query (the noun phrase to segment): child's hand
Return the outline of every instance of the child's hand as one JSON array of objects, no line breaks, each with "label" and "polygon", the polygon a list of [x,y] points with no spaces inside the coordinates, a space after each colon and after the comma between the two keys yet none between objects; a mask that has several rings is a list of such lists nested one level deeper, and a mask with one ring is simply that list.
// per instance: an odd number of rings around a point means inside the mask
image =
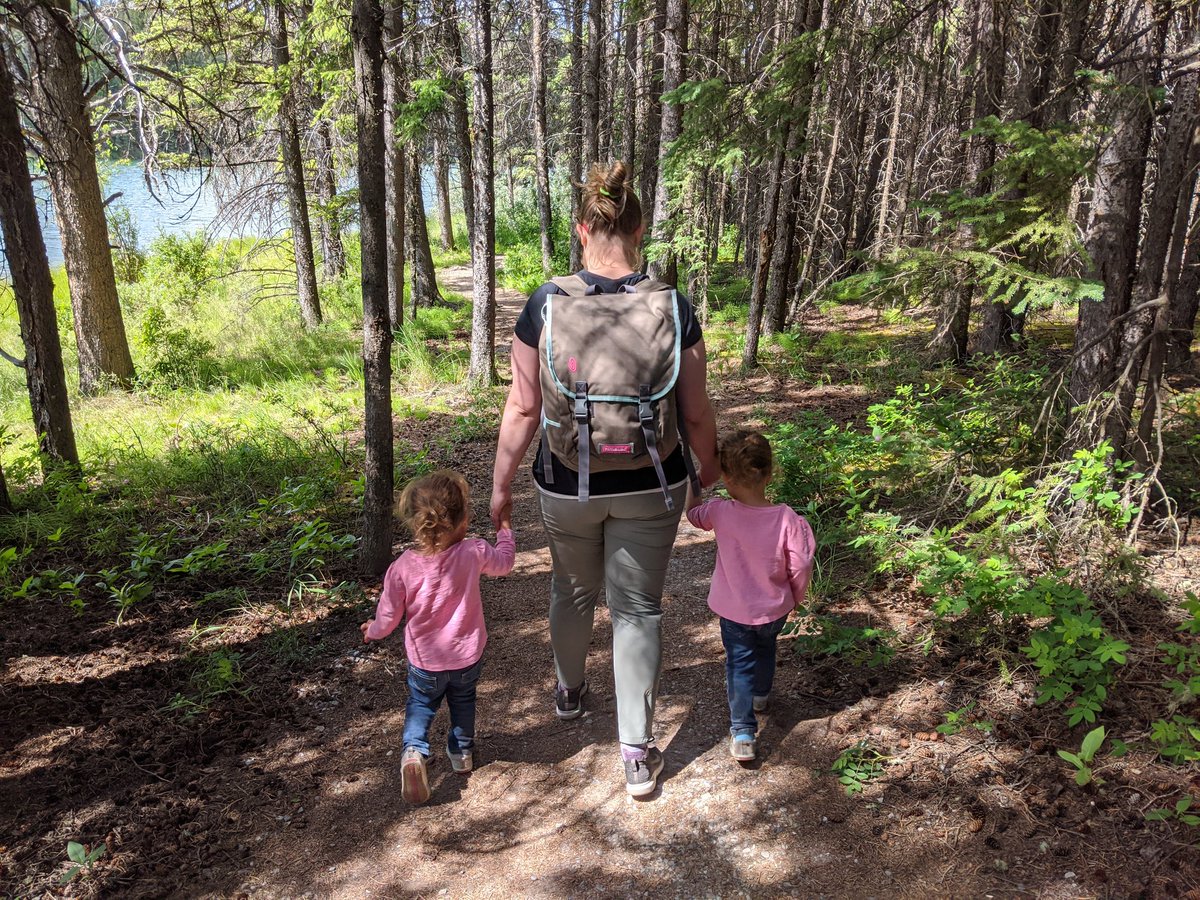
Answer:
[{"label": "child's hand", "polygon": [[371,618],[360,625],[360,630],[363,635],[363,643],[369,643],[371,639],[367,636],[368,630],[375,624],[375,619]]},{"label": "child's hand", "polygon": [[503,511],[499,517],[498,526],[497,530],[512,530],[511,510],[510,506]]},{"label": "child's hand", "polygon": [[687,483],[687,492],[685,504],[685,509],[690,510],[701,504],[702,501],[700,497],[693,492],[692,481],[689,479]]}]

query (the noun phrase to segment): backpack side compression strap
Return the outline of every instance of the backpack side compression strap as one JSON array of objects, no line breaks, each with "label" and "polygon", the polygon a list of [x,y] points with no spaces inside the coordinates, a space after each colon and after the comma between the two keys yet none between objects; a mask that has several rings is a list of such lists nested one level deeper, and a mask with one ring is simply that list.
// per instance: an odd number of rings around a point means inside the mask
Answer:
[{"label": "backpack side compression strap", "polygon": [[639,391],[639,417],[643,438],[664,496],[665,503],[668,510],[673,510],[674,503],[669,490],[654,428],[654,410],[651,399],[651,385],[641,383]]}]

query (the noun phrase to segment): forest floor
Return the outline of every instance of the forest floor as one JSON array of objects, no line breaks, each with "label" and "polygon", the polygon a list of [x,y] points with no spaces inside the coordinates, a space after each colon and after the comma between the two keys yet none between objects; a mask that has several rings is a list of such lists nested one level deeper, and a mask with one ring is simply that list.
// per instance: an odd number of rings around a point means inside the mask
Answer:
[{"label": "forest floor", "polygon": [[[1007,673],[967,644],[931,656],[904,650],[885,667],[863,669],[839,657],[805,658],[783,639],[773,704],[760,736],[760,761],[745,767],[728,758],[722,643],[705,599],[715,551],[711,536],[682,523],[664,599],[665,663],[656,726],[667,765],[658,790],[645,801],[627,797],[616,747],[609,618],[600,610],[588,669],[592,690],[580,720],[560,723],[552,711],[553,672],[546,623],[550,563],[529,477],[523,473],[515,486],[516,569],[483,585],[490,638],[480,690],[477,770],[460,777],[436,754],[431,764],[432,800],[421,808],[404,805],[399,794],[400,737],[405,699],[402,637],[363,647],[357,625],[370,613],[379,585],[364,584],[366,595],[231,610],[218,638],[252,674],[252,688],[232,691],[190,719],[165,713],[193,671],[192,654],[218,641],[197,631],[191,602],[159,603],[114,626],[110,607],[38,612],[15,600],[0,607],[0,895],[148,897],[653,897],[740,896],[965,897],[1200,896],[1200,852],[1144,820],[1144,813],[1200,786],[1194,767],[1168,767],[1139,749],[1104,765],[1105,785],[1079,788],[1056,752],[1062,713],[1033,705],[1032,675],[1023,668]],[[711,390],[722,428],[819,408],[841,423],[860,419],[872,397],[854,386],[815,386],[774,373],[745,378],[714,377]],[[486,535],[494,434],[443,444],[435,439],[453,417],[396,421],[398,454],[429,448],[432,462],[463,471],[472,485],[475,531]],[[864,572],[861,590],[838,605],[848,619],[910,633],[927,617],[927,600]],[[838,755],[863,740],[881,757],[855,797],[829,771]],[[1172,592],[1196,583],[1200,538],[1192,529],[1183,548],[1159,552]],[[89,872],[60,888],[66,842],[83,837],[108,849]],[[1170,637],[1172,624],[1149,612],[1124,624],[1148,646]],[[973,701],[971,721],[991,724],[942,735],[935,727]],[[522,297],[502,290],[497,335],[508,336]],[[462,267],[438,273],[443,286],[466,293]],[[430,743],[444,741],[444,711]]]}]

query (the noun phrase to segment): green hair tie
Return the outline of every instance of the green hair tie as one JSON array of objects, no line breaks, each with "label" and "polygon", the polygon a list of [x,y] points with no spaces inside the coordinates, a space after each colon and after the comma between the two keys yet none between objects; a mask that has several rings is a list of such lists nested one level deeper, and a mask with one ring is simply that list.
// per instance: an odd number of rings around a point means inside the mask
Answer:
[{"label": "green hair tie", "polygon": [[613,195],[604,187],[599,187],[599,193],[608,198],[613,199]]}]

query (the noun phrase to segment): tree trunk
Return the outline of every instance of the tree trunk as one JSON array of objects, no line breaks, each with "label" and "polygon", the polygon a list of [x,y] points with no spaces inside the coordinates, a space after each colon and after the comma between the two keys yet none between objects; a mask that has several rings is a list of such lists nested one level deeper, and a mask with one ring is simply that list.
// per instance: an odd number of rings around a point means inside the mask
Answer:
[{"label": "tree trunk", "polygon": [[474,24],[472,35],[475,76],[473,80],[474,133],[475,213],[473,268],[473,299],[471,349],[467,381],[477,387],[494,383],[496,378],[494,360],[495,302],[494,216],[493,97],[492,71],[491,0],[472,0]]},{"label": "tree trunk", "polygon": [[363,533],[360,548],[360,565],[364,575],[377,576],[387,568],[392,558],[393,432],[391,413],[391,325],[388,315],[388,279],[387,266],[383,116],[383,14],[378,0],[353,0],[351,25],[354,57],[360,203],[362,265],[365,444]]},{"label": "tree trunk", "polygon": [[1168,364],[1172,367],[1181,367],[1191,359],[1191,346],[1194,341],[1198,302],[1200,302],[1200,203],[1196,202],[1197,168],[1200,164],[1200,129],[1194,137],[1189,169],[1191,175],[1185,183],[1180,200],[1180,213],[1195,208],[1190,222],[1184,217],[1177,218],[1173,241],[1172,257],[1178,259],[1178,264],[1169,272],[1170,328]]},{"label": "tree trunk", "polygon": [[775,233],[778,205],[785,159],[785,148],[788,140],[789,124],[784,123],[777,138],[778,143],[771,169],[771,176],[767,187],[761,229],[758,242],[759,248],[752,285],[742,363],[743,369],[750,369],[758,365],[757,357],[768,277],[774,254]]},{"label": "tree trunk", "polygon": [[435,8],[439,18],[442,41],[449,51],[455,68],[448,91],[456,141],[464,210],[472,255],[476,241],[474,231],[476,219],[475,211],[476,181],[474,174],[474,164],[465,85],[466,70],[463,61],[462,42],[458,24],[459,18],[456,3],[451,0],[436,0]]},{"label": "tree trunk", "polygon": [[282,0],[271,0],[267,12],[273,63],[280,93],[278,116],[280,149],[291,224],[298,299],[303,323],[307,329],[315,328],[322,320],[317,287],[316,272],[305,184],[304,164],[300,146],[296,91],[292,75],[286,20]]},{"label": "tree trunk", "polygon": [[546,49],[545,45],[547,26],[546,0],[531,0],[532,39],[533,135],[535,158],[535,182],[540,223],[543,272],[545,277],[550,277],[554,267],[553,227],[549,178],[549,154],[547,144],[546,103]]},{"label": "tree trunk", "polygon": [[339,279],[345,274],[346,258],[341,231],[341,217],[333,205],[337,194],[329,120],[321,119],[316,130],[318,144],[316,176],[316,189],[319,207],[318,222],[319,239],[321,244],[324,276],[328,279]]},{"label": "tree trunk", "polygon": [[666,21],[667,0],[649,0],[653,5],[653,14],[646,17],[641,24],[642,37],[638,49],[638,116],[637,139],[639,147],[637,164],[640,174],[639,195],[644,209],[649,208],[652,216],[659,172],[659,153],[663,110],[661,101],[663,68],[663,44]]},{"label": "tree trunk", "polygon": [[872,256],[877,260],[885,255],[886,243],[889,231],[888,224],[897,147],[900,139],[899,133],[905,86],[904,71],[897,78],[891,122],[888,135],[886,156]]},{"label": "tree trunk", "polygon": [[584,138],[583,161],[585,166],[600,160],[599,149],[600,103],[600,68],[603,49],[602,40],[603,0],[587,0],[588,37],[587,44],[587,57],[584,73],[584,84],[583,133]]},{"label": "tree trunk", "polygon": [[[1025,108],[1022,116],[1034,129],[1043,130],[1049,120],[1047,98],[1059,55],[1056,51],[1056,43],[1062,20],[1061,0],[1040,0],[1030,54],[1023,67],[1025,76],[1021,94]],[[977,343],[977,351],[984,354],[1011,351],[1024,332],[1025,312],[1015,312],[1024,299],[1022,295],[1010,302],[993,302],[986,305]],[[1070,80],[1060,86],[1058,97],[1064,116],[1068,115],[1077,66],[1072,66],[1069,75]],[[1024,263],[1030,268],[1038,267],[1037,253]],[[1019,187],[1015,192],[1017,199],[1026,196],[1028,192]]]},{"label": "tree trunk", "polygon": [[435,133],[434,140],[435,176],[437,197],[440,238],[440,245],[443,252],[453,251],[455,247],[449,185],[449,158],[442,141]]},{"label": "tree trunk", "polygon": [[[680,135],[682,122],[682,111],[678,102],[663,105],[658,154],[658,171],[650,231],[653,241],[661,245],[669,244],[674,233],[670,219],[670,188],[667,176],[668,158],[672,145]],[[688,11],[687,0],[668,0],[665,26],[663,34],[663,78],[662,93],[667,94],[677,89],[685,78],[684,63],[688,37]],[[675,281],[676,261],[674,251],[660,246],[657,258],[651,261],[647,269],[650,277],[671,283]]]},{"label": "tree trunk", "polygon": [[[39,438],[39,448],[47,461],[79,464],[79,458],[75,442],[53,297],[53,283],[38,216],[21,130],[13,83],[5,54],[4,42],[0,40],[0,228],[17,307],[21,335],[25,353],[24,370],[34,424]],[[2,477],[0,472],[0,501],[5,501]]]},{"label": "tree trunk", "polygon": [[[383,64],[383,116],[385,191],[387,306],[391,328],[398,331],[404,324],[404,291],[407,258],[406,241],[409,226],[408,155],[405,143],[397,132],[399,106],[405,101],[404,59],[401,47],[404,24],[403,0],[387,0],[384,17],[385,54]],[[415,305],[416,290],[412,293]]]},{"label": "tree trunk", "polygon": [[7,515],[12,513],[14,509],[8,489],[2,465],[0,465],[0,514]]},{"label": "tree trunk", "polygon": [[586,177],[584,154],[585,149],[584,118],[583,0],[570,0],[571,30],[570,59],[570,77],[568,169],[570,182],[571,216],[569,267],[574,272],[582,269],[582,247],[574,226],[580,221],[581,203],[581,191],[576,185]]},{"label": "tree trunk", "polygon": [[[1197,92],[1200,88],[1200,72],[1194,69],[1181,78],[1175,88],[1175,99],[1163,138],[1157,163],[1155,184],[1146,216],[1137,271],[1131,297],[1132,315],[1125,321],[1120,348],[1118,389],[1119,405],[1115,434],[1125,436],[1131,423],[1136,394],[1151,343],[1165,344],[1167,316],[1156,312],[1150,305],[1156,302],[1165,306],[1168,298],[1160,296],[1181,186],[1186,178],[1186,168],[1197,119]],[[1160,350],[1158,372],[1152,372],[1147,400],[1157,393],[1157,380],[1163,354]],[[1151,339],[1156,317],[1163,323]]]},{"label": "tree trunk", "polygon": [[[1069,389],[1074,407],[1088,404],[1114,385],[1120,336],[1112,323],[1129,310],[1136,256],[1146,160],[1151,133],[1153,103],[1150,95],[1157,77],[1143,59],[1152,55],[1153,38],[1146,30],[1140,6],[1130,6],[1124,13],[1123,33],[1134,61],[1121,65],[1113,76],[1122,89],[1112,94],[1116,106],[1096,172],[1090,208],[1091,219],[1084,248],[1093,265],[1091,277],[1104,283],[1104,299],[1080,302]],[[1093,446],[1103,433],[1103,416],[1086,416],[1080,445]]]},{"label": "tree trunk", "polygon": [[630,172],[638,173],[636,156],[637,152],[638,119],[637,114],[638,89],[637,72],[637,54],[638,18],[641,7],[640,0],[628,0],[623,7],[623,49],[622,72],[623,77],[621,122],[622,126],[621,158],[625,161]]},{"label": "tree trunk", "polygon": [[414,321],[418,307],[431,307],[439,298],[428,232],[428,225],[422,181],[422,158],[413,146],[407,155],[406,164],[407,236],[407,250],[411,260],[412,278],[410,301]]},{"label": "tree trunk", "polygon": [[[972,92],[971,113],[967,122],[973,122],[998,113],[1004,68],[1004,59],[999,32],[999,0],[977,0],[976,28],[971,56],[976,62],[976,73]],[[970,312],[975,290],[973,280],[969,277],[959,289],[950,291],[945,301],[929,348],[935,361],[951,361],[965,358],[968,346]],[[975,135],[967,140],[962,188],[973,197],[982,197],[989,190],[982,174],[995,162],[995,141],[990,137]],[[963,224],[957,230],[955,241],[960,248],[969,246],[973,238],[971,225]]]},{"label": "tree trunk", "polygon": [[47,169],[62,239],[71,297],[78,354],[81,392],[94,394],[106,380],[127,387],[135,376],[117,293],[107,225],[96,166],[96,153],[83,86],[83,73],[70,11],[66,0],[38,0],[23,11],[24,29],[30,43],[38,52],[29,54],[33,65],[30,75],[34,119],[42,140],[41,155]]},{"label": "tree trunk", "polygon": [[792,297],[788,318],[794,321],[805,304],[804,293],[808,281],[814,268],[817,241],[821,230],[824,212],[835,163],[838,153],[841,121],[840,117],[835,117],[830,146],[806,247],[800,264],[801,268],[798,274]]}]

